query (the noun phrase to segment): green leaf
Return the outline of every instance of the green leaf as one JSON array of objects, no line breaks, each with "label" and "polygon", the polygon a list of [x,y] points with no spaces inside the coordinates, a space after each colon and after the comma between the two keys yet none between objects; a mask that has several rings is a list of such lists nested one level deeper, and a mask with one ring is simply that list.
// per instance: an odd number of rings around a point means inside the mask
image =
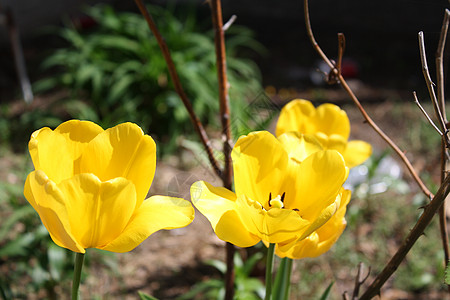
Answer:
[{"label": "green leaf", "polygon": [[334,282],[331,282],[325,290],[323,294],[321,295],[320,300],[327,300],[330,294],[332,286],[333,286]]},{"label": "green leaf", "polygon": [[138,294],[140,298],[140,300],[158,300],[157,298],[152,296],[140,291],[138,291]]},{"label": "green leaf", "polygon": [[277,271],[272,294],[273,299],[285,300],[289,300],[290,280],[290,276],[291,278],[293,260],[289,258],[283,258]]},{"label": "green leaf", "polygon": [[444,280],[445,284],[450,285],[450,259],[445,270]]}]

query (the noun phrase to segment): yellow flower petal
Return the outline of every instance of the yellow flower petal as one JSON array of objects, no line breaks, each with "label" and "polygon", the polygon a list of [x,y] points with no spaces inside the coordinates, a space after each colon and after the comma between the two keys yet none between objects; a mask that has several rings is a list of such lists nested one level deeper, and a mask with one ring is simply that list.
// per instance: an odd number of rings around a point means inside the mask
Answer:
[{"label": "yellow flower petal", "polygon": [[137,197],[137,208],[146,197],[154,176],[156,164],[156,145],[151,137],[143,133],[140,127],[135,124],[129,123],[123,123],[107,130],[96,136],[88,145],[81,156],[80,169],[82,173],[93,173],[102,181],[106,181],[118,177],[123,177],[131,181],[135,185]]},{"label": "yellow flower petal", "polygon": [[94,174],[83,173],[75,176],[58,184],[58,188],[64,196],[68,217],[71,227],[71,233],[84,248],[100,248],[107,244],[120,235],[128,223],[135,209],[136,201],[136,192],[133,184],[124,178],[116,178],[102,183]]},{"label": "yellow flower petal", "polygon": [[301,230],[309,225],[308,221],[304,220],[293,210],[277,208],[272,208],[267,211],[257,202],[242,196],[237,199],[237,210],[245,226],[245,229],[249,231],[253,234],[270,243],[275,243],[284,242],[297,236]]},{"label": "yellow flower petal", "polygon": [[[345,214],[347,205],[350,199],[351,192],[347,190],[343,190],[341,197],[341,206],[330,220],[306,238],[300,241],[292,243],[283,247],[282,247],[278,246],[276,250],[276,254],[281,257],[288,257],[294,259],[299,259],[307,257],[317,257],[327,252],[338,239],[344,230],[346,226]],[[289,250],[282,251],[283,248],[287,249]]]},{"label": "yellow flower petal", "polygon": [[372,149],[371,145],[363,141],[358,140],[354,140],[347,143],[346,150],[342,153],[346,162],[348,167],[351,168],[358,165],[362,163],[367,159],[369,158],[372,153]]},{"label": "yellow flower petal", "polygon": [[49,178],[56,183],[71,177],[75,173],[77,173],[75,162],[79,157],[87,143],[104,130],[94,123],[86,121],[72,120],[59,125],[53,132],[50,128],[43,128],[34,132],[31,137],[29,144],[29,152],[36,170],[39,169],[44,171]]},{"label": "yellow flower petal", "polygon": [[191,199],[193,204],[210,222],[214,230],[217,224],[220,219],[227,211],[236,209],[236,195],[232,192],[222,187],[215,187],[208,183],[203,181],[198,181],[193,184],[190,189],[191,195]]},{"label": "yellow flower petal", "polygon": [[72,234],[64,196],[54,182],[50,181],[44,172],[40,170],[38,170],[29,174],[26,180],[24,190],[24,194],[26,198],[38,213],[42,222],[49,232],[52,239],[56,244],[62,247],[67,248],[75,252],[84,253],[85,251],[83,247],[79,244]]},{"label": "yellow flower petal", "polygon": [[320,143],[315,137],[314,135],[304,135],[298,132],[288,132],[279,136],[278,139],[281,143],[288,154],[289,158],[293,159],[297,162],[301,163],[300,162],[313,153],[314,153],[323,149]]},{"label": "yellow flower petal", "polygon": [[258,237],[249,232],[246,228],[237,210],[236,199],[236,195],[232,192],[222,187],[215,187],[208,183],[203,181],[197,181],[191,187],[191,198],[194,205],[208,220],[217,236],[224,241],[229,242],[239,247],[249,247],[254,245],[260,241]]},{"label": "yellow flower petal", "polygon": [[194,210],[191,204],[187,201],[183,199],[163,196],[153,196],[143,202],[141,206],[137,209],[124,230],[116,239],[100,249],[116,252],[127,252],[132,250],[153,233],[162,229],[171,229],[184,227],[190,224],[194,218]]},{"label": "yellow flower petal", "polygon": [[297,99],[291,101],[282,108],[277,124],[276,129],[276,135],[279,136],[286,132],[294,131],[302,133],[313,133],[313,129],[310,128],[312,124],[309,122],[309,118],[315,113],[315,109],[311,102],[306,100],[301,99]]},{"label": "yellow flower petal", "polygon": [[316,112],[312,120],[314,123],[316,128],[315,132],[322,132],[329,136],[334,134],[342,136],[346,140],[348,139],[350,132],[350,124],[349,120],[345,111],[341,109],[337,106],[329,103],[326,103],[319,106],[316,110]]},{"label": "yellow flower petal", "polygon": [[291,181],[287,181],[284,186],[284,190],[286,190],[286,197],[285,204],[287,208],[294,209],[298,209],[300,214],[303,218],[312,222],[320,215],[325,208],[334,203],[342,185],[348,176],[348,170],[342,157],[336,150],[325,150],[314,153],[309,156],[289,174],[298,174]]},{"label": "yellow flower petal", "polygon": [[261,238],[257,236],[246,230],[242,220],[238,212],[233,210],[229,210],[224,213],[218,221],[214,229],[217,236],[222,240],[233,244],[239,247],[249,247],[253,246],[259,242]]},{"label": "yellow flower petal", "polygon": [[239,196],[244,195],[264,205],[268,200],[269,194],[277,195],[282,193],[280,189],[288,163],[288,156],[281,143],[271,134],[265,131],[253,132],[246,136],[240,137],[233,149],[232,154],[236,195]]}]

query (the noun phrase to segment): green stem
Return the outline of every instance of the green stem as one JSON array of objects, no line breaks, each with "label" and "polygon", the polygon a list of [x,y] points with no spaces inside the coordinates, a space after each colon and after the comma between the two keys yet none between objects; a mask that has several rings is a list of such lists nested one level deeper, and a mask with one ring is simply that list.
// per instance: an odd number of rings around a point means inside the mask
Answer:
[{"label": "green stem", "polygon": [[79,297],[78,292],[80,283],[81,273],[82,268],[84,259],[84,254],[82,253],[76,253],[74,271],[73,283],[72,288],[72,300],[78,300]]},{"label": "green stem", "polygon": [[289,258],[285,257],[281,261],[279,268],[278,268],[273,289],[273,293],[272,295],[274,299],[282,299],[287,300],[289,299],[290,281],[292,270],[293,260]]},{"label": "green stem", "polygon": [[267,253],[266,273],[266,289],[265,300],[269,300],[271,299],[272,287],[272,277],[273,261],[274,257],[275,245],[276,244],[272,243],[269,246]]}]

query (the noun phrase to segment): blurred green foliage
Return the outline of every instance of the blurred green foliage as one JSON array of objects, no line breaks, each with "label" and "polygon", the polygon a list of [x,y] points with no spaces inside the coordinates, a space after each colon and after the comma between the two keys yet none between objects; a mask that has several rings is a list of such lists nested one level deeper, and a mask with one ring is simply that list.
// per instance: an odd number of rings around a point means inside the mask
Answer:
[{"label": "blurred green foliage", "polygon": [[[52,75],[35,83],[33,88],[38,92],[67,88],[70,92],[69,97],[63,101],[64,109],[71,118],[87,119],[98,123],[104,127],[109,127],[125,121],[135,122],[164,143],[159,143],[166,150],[173,150],[176,145],[176,137],[194,133],[188,113],[174,90],[165,61],[156,40],[150,31],[144,18],[139,14],[128,12],[116,12],[111,6],[99,5],[87,9],[86,13],[96,24],[91,30],[81,30],[70,24],[59,30],[58,34],[66,42],[67,46],[56,50],[42,62],[44,70],[53,70]],[[200,28],[194,8],[184,10],[182,16],[174,17],[175,8],[169,4],[167,8],[151,6],[149,8],[170,50],[182,84],[193,105],[195,111],[202,121],[217,126],[219,122],[218,112],[219,108],[215,51],[212,30],[206,32]],[[253,37],[253,33],[245,27],[234,25],[226,31],[227,63],[227,73],[230,84],[230,99],[232,115],[241,121],[233,124],[234,133],[254,130],[250,127],[252,115],[249,111],[248,103],[261,91],[259,69],[251,60],[238,57],[242,51],[262,52],[263,48]]]},{"label": "blurred green foliage", "polygon": [[[264,254],[258,251],[243,261],[242,257],[237,251],[234,256],[235,276],[235,294],[234,299],[239,300],[256,300],[263,299],[265,294],[265,286],[262,280],[250,276],[255,266],[263,258]],[[225,283],[223,279],[211,278],[198,283],[193,286],[190,291],[177,298],[178,300],[201,299],[224,299],[225,293]],[[224,277],[226,272],[226,265],[223,261],[215,260],[210,260],[205,263],[215,267]]]}]

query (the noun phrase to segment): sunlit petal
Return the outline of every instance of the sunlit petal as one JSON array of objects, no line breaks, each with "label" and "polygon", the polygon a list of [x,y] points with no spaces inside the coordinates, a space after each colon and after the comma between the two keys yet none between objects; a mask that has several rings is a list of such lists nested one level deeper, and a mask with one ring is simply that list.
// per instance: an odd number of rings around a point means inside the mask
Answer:
[{"label": "sunlit petal", "polygon": [[61,124],[54,131],[49,128],[43,128],[33,133],[29,142],[29,150],[35,169],[43,170],[51,180],[57,183],[72,176],[77,172],[76,162],[87,143],[104,130],[94,123],[87,121],[72,120]]},{"label": "sunlit petal", "polygon": [[321,255],[328,251],[341,235],[346,226],[345,214],[347,205],[350,199],[350,191],[346,190],[343,190],[341,198],[341,204],[338,210],[329,221],[322,226],[303,240],[289,244],[283,247],[278,246],[276,250],[276,254],[281,257],[288,257],[294,259],[299,259],[307,257],[316,257]]},{"label": "sunlit petal", "polygon": [[369,158],[372,153],[372,149],[371,145],[363,141],[357,140],[349,141],[344,152],[342,153],[347,164],[349,168],[351,168],[358,165],[362,163]]},{"label": "sunlit petal", "polygon": [[333,104],[327,103],[319,106],[316,110],[316,112],[312,120],[316,127],[316,132],[322,132],[329,136],[335,134],[340,135],[346,140],[348,139],[350,132],[350,123],[348,118],[346,112]]},{"label": "sunlit petal", "polygon": [[67,248],[75,252],[83,253],[85,252],[84,248],[80,245],[72,234],[65,199],[63,193],[60,191],[55,183],[48,179],[47,175],[40,169],[29,174],[27,178],[24,190],[24,194],[26,198],[38,213],[42,222],[49,232],[52,239],[56,244],[62,247]]},{"label": "sunlit petal", "polygon": [[203,181],[198,181],[193,184],[190,189],[191,193],[191,199],[193,204],[210,222],[214,230],[221,217],[228,211],[236,209],[236,195],[232,192],[222,187],[215,187],[208,183]]},{"label": "sunlit petal", "polygon": [[289,158],[293,159],[298,162],[300,162],[310,155],[322,149],[320,142],[316,139],[314,135],[304,135],[298,132],[288,132],[279,136],[278,139],[281,143],[288,154]]},{"label": "sunlit petal", "polygon": [[136,201],[136,196],[134,186],[132,183],[124,178],[116,178],[102,183],[95,175],[83,173],[75,176],[60,183],[58,187],[66,199],[66,205],[72,233],[79,243],[85,248],[97,248],[107,244],[121,234],[128,222],[134,210]]},{"label": "sunlit petal", "polygon": [[137,198],[136,207],[139,207],[149,190],[155,172],[156,162],[156,147],[152,138],[142,132],[141,128],[135,124],[129,123],[124,123],[106,130],[95,137],[88,145],[81,157],[81,163],[80,167],[82,172],[96,174],[101,181],[106,181],[118,177],[123,177],[131,181],[135,185]]},{"label": "sunlit petal", "polygon": [[315,109],[311,102],[306,100],[301,99],[297,99],[291,101],[282,108],[277,124],[276,129],[276,135],[279,136],[285,132],[296,131],[302,133],[313,133],[309,119],[314,113]]},{"label": "sunlit petal", "polygon": [[251,133],[246,136],[240,137],[232,151],[235,188],[237,196],[245,195],[250,198],[263,204],[268,201],[269,193],[277,194],[281,194],[280,188],[283,181],[289,158],[281,143],[271,134],[265,131]]},{"label": "sunlit petal", "polygon": [[184,199],[161,196],[152,196],[143,202],[141,206],[137,209],[124,230],[117,238],[100,249],[116,252],[126,252],[130,251],[136,247],[149,236],[156,231],[163,229],[171,229],[184,227],[190,224],[194,218],[194,210],[190,203]]},{"label": "sunlit petal", "polygon": [[309,156],[302,162],[298,168],[298,175],[295,179],[295,183],[291,184],[286,184],[286,190],[291,186],[295,186],[295,189],[290,187],[290,193],[295,193],[294,199],[289,204],[289,208],[293,209],[296,208],[305,219],[312,221],[316,219],[326,207],[335,202],[336,197],[341,187],[348,175],[348,169],[345,165],[343,158],[337,151],[333,150],[317,151]]},{"label": "sunlit petal", "polygon": [[247,230],[238,212],[234,210],[229,210],[224,213],[218,221],[214,229],[216,234],[220,239],[224,241],[229,242],[239,247],[250,247],[258,243],[261,239],[261,238]]}]

